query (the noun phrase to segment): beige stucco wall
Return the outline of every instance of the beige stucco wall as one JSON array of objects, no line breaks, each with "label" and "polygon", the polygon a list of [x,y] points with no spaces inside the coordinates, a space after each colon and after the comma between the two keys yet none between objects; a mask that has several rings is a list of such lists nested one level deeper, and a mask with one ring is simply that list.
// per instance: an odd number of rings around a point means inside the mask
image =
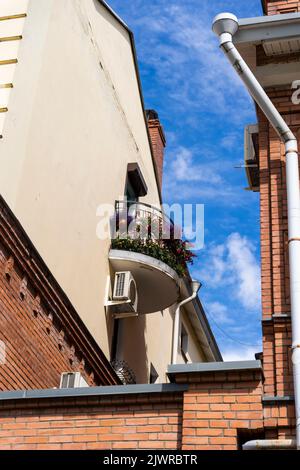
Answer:
[{"label": "beige stucco wall", "polygon": [[[122,320],[122,325],[120,333],[120,351],[124,351],[122,358],[130,364],[135,364],[137,378],[139,382],[147,382],[149,379],[150,366],[151,362],[159,375],[158,383],[166,382],[167,378],[166,373],[167,365],[172,363],[173,322],[176,306],[171,308],[155,314],[144,315],[137,318],[126,319]],[[189,362],[204,362],[206,359],[198,339],[189,320],[187,312],[183,309],[181,315],[181,320],[189,337],[187,358]],[[185,361],[180,351],[178,351],[177,360],[177,364],[183,364]]]},{"label": "beige stucco wall", "polygon": [[[96,238],[97,208],[101,203],[112,203],[124,194],[127,163],[138,162],[148,187],[148,193],[144,200],[159,205],[159,198],[134,65],[129,34],[97,0],[29,0],[28,4],[22,0],[3,0],[0,5],[0,15],[23,13],[27,7],[27,17],[22,25],[22,39],[17,49],[10,52],[17,56],[18,62],[11,75],[14,87],[6,98],[8,110],[2,124],[0,188],[1,193],[26,230],[32,241],[105,353],[109,356],[109,337],[111,326],[106,320],[103,304],[109,267],[107,257],[110,241],[101,241]],[[163,376],[170,357],[172,330],[172,311],[143,317],[133,324],[134,320],[128,320],[127,335],[132,346],[136,331],[144,346],[147,365],[151,361]],[[145,380],[145,365],[137,373],[140,382]],[[12,28],[17,20],[9,20]]]}]

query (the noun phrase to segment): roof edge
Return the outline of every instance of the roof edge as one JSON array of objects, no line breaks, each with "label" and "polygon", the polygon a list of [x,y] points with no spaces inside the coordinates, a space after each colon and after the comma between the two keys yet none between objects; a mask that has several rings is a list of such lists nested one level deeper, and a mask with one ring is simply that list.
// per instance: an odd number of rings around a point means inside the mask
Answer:
[{"label": "roof edge", "polygon": [[160,202],[162,205],[162,192],[160,187],[158,169],[157,171],[156,162],[154,156],[153,146],[152,146],[148,124],[146,116],[146,111],[141,81],[138,63],[137,54],[135,43],[134,34],[132,30],[129,27],[104,0],[98,0],[99,2],[115,19],[120,24],[126,29],[129,35],[133,56],[136,75],[140,97],[144,118],[147,136],[151,154],[154,173]]},{"label": "roof edge", "polygon": [[295,13],[280,14],[267,16],[263,16],[247,18],[239,18],[238,20],[239,28],[255,27],[264,26],[268,24],[273,25],[280,23],[288,22],[293,21],[298,21],[300,18],[300,13],[295,12]]},{"label": "roof edge", "polygon": [[202,373],[236,371],[234,372],[245,371],[262,371],[262,365],[260,360],[250,360],[246,361],[238,361],[218,362],[202,363],[180,364],[173,364],[168,366],[167,374],[170,378],[179,374]]},{"label": "roof edge", "polygon": [[203,306],[199,297],[196,297],[193,303],[193,305],[196,314],[207,339],[210,348],[217,362],[223,362],[223,358],[220,350],[212,330],[206,314]]},{"label": "roof edge", "polygon": [[163,393],[181,393],[188,390],[188,385],[181,385],[170,383],[164,384],[153,384],[131,385],[123,385],[92,387],[57,389],[46,389],[26,390],[6,391],[0,392],[0,404],[5,401],[14,400],[27,400],[73,398],[90,397],[107,397],[123,395]]}]

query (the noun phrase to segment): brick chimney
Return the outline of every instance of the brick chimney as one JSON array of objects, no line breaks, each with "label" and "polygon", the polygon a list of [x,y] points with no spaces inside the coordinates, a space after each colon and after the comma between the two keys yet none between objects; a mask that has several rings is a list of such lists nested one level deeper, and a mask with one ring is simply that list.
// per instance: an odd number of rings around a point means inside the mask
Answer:
[{"label": "brick chimney", "polygon": [[300,0],[262,0],[263,7],[265,15],[271,15],[286,14],[291,13],[300,12]]},{"label": "brick chimney", "polygon": [[163,165],[164,159],[164,151],[166,144],[166,140],[162,125],[161,125],[158,114],[155,110],[147,110],[146,114],[153,152],[158,174],[160,189],[162,188]]}]

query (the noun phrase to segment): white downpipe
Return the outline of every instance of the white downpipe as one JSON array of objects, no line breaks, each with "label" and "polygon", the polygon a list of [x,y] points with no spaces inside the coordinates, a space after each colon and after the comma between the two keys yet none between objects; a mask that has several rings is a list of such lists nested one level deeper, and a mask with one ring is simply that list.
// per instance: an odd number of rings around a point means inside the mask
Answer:
[{"label": "white downpipe", "polygon": [[176,309],[175,314],[173,330],[173,334],[172,355],[172,364],[177,364],[177,360],[179,345],[179,333],[180,327],[181,309],[182,307],[196,298],[198,291],[202,284],[196,281],[192,281],[193,293],[191,296],[185,299],[179,303]]},{"label": "white downpipe", "polygon": [[242,449],[245,450],[281,450],[288,449],[290,450],[295,449],[296,445],[296,441],[293,439],[276,439],[278,440],[272,439],[267,439],[263,440],[253,440],[249,441],[242,445]]},{"label": "white downpipe", "polygon": [[177,364],[177,359],[179,344],[179,333],[180,327],[181,309],[183,306],[193,300],[197,295],[197,293],[193,293],[190,297],[186,299],[179,303],[176,309],[174,323],[173,336],[172,357],[172,364]]},{"label": "white downpipe", "polygon": [[300,449],[300,200],[298,154],[298,147],[296,138],[257,80],[252,72],[237,50],[233,43],[232,38],[238,29],[238,20],[233,14],[225,13],[216,16],[213,23],[213,31],[219,36],[221,48],[235,69],[246,86],[249,92],[285,144],[286,166],[286,177],[288,212],[289,263],[290,277],[291,315],[292,325],[292,355],[294,382],[294,389],[296,420],[296,433],[297,449]]}]

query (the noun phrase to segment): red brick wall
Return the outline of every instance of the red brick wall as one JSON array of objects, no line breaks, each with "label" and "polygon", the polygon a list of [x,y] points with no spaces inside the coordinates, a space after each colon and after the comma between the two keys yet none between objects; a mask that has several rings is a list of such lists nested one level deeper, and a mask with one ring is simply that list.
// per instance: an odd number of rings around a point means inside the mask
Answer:
[{"label": "red brick wall", "polygon": [[7,259],[0,245],[0,338],[5,346],[5,363],[0,365],[0,390],[25,389],[59,387],[61,372],[72,370],[77,371],[81,370],[86,379],[90,380],[84,367],[81,367],[79,358],[72,350],[72,345],[67,343],[67,339],[62,337],[58,328],[49,317],[50,312],[46,311],[40,305],[38,314],[35,306],[36,300],[35,294],[28,284],[21,298],[21,289],[23,278],[22,273],[12,269],[9,280],[5,274],[5,267],[7,263]]},{"label": "red brick wall", "polygon": [[148,119],[148,125],[150,136],[153,152],[154,157],[157,169],[160,187],[161,189],[162,185],[163,172],[164,152],[166,142],[163,130],[161,125],[159,119]]},{"label": "red brick wall", "polygon": [[[258,111],[259,123],[259,139],[260,195],[261,231],[262,302],[263,326],[263,358],[265,382],[263,393],[268,396],[293,396],[293,384],[291,354],[291,331],[290,308],[289,275],[288,242],[287,207],[285,163],[285,153],[284,146],[274,130],[260,111]],[[300,119],[300,107],[293,104],[291,98],[292,92],[290,88],[267,89],[268,94],[295,134],[299,137]],[[291,432],[293,405],[281,404],[282,421],[275,423],[273,414],[278,412],[278,405],[274,403],[274,411],[270,403],[268,407],[265,425],[269,426],[273,422],[273,438],[284,435],[290,436]],[[279,429],[275,428],[279,425]]]},{"label": "red brick wall", "polygon": [[67,449],[71,450],[100,449],[177,449],[181,447],[182,401],[182,395],[170,394],[155,394],[147,396],[125,395],[112,398],[77,398],[75,403],[73,399],[67,399],[63,402],[56,400],[52,401],[38,400],[34,404],[20,405],[16,402],[5,406],[0,404],[0,450],[9,449],[19,450],[24,449]]},{"label": "red brick wall", "polygon": [[242,371],[188,374],[175,377],[176,382],[188,384],[185,391],[162,393],[128,394],[109,396],[99,394],[95,396],[68,398],[9,400],[0,401],[0,449],[185,449],[238,449],[241,436],[244,442],[255,436],[263,436],[262,382],[261,369]]},{"label": "red brick wall", "polygon": [[261,371],[252,372],[248,371],[236,371],[232,372],[220,372],[213,374],[204,374],[189,379],[193,381],[190,387],[189,391],[184,393],[184,408],[182,430],[183,435],[182,448],[186,450],[236,450],[238,446],[238,439],[242,432],[248,436],[245,440],[249,440],[251,435],[257,435],[263,433],[263,415],[261,398],[262,392]]},{"label": "red brick wall", "polygon": [[283,14],[296,12],[300,12],[300,0],[264,0],[264,9],[266,14],[269,15]]},{"label": "red brick wall", "polygon": [[48,270],[18,222],[0,196],[0,349],[0,390],[26,389],[59,387],[61,372],[80,371],[90,385],[111,385],[119,383],[115,374],[100,348],[95,342],[78,315]]}]

